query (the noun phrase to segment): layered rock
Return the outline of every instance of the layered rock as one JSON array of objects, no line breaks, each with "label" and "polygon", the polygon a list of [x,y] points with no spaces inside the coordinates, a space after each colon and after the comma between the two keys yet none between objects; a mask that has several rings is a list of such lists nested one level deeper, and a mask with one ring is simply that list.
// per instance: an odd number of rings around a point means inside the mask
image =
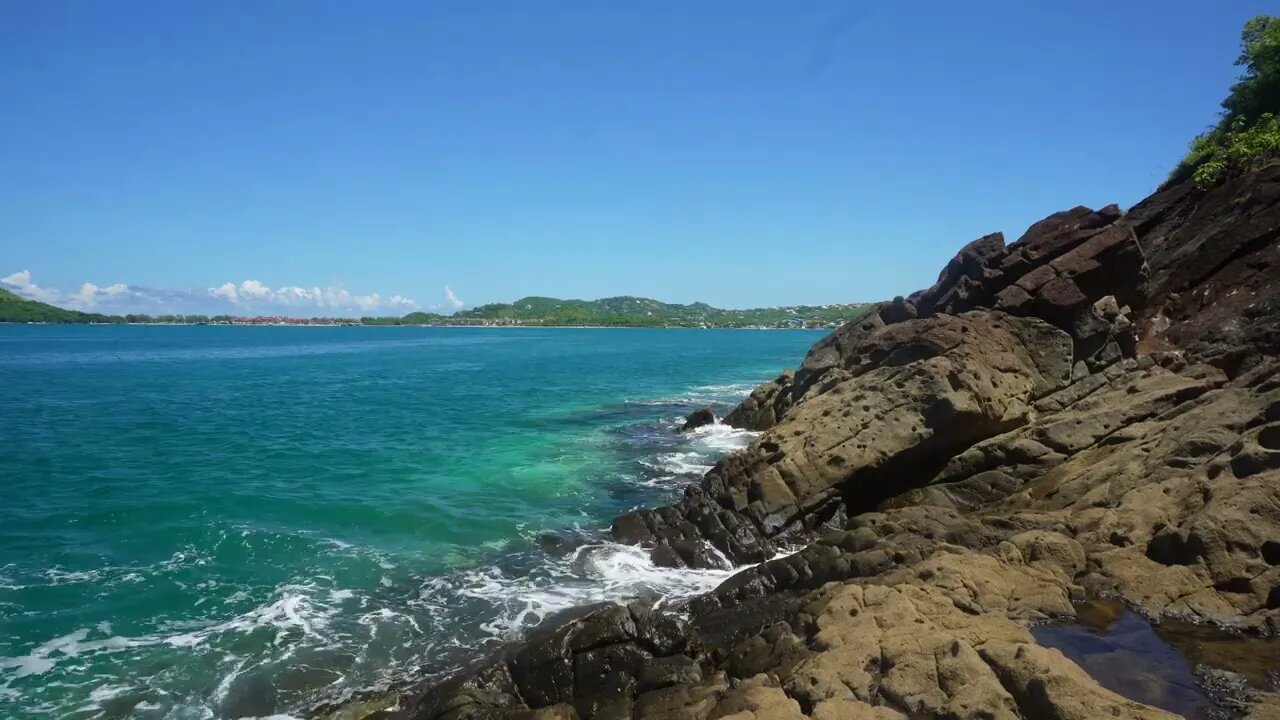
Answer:
[{"label": "layered rock", "polygon": [[794,380],[794,372],[787,370],[771,382],[760,385],[725,417],[724,422],[735,427],[752,430],[763,430],[773,426],[789,409],[791,401],[790,389]]},{"label": "layered rock", "polygon": [[[1076,208],[1039,221],[1010,246],[997,233],[970,243],[945,267],[933,287],[887,303],[818,342],[798,369],[756,389],[725,421],[762,432],[747,449],[726,457],[674,505],[622,515],[612,526],[617,540],[647,545],[658,564],[706,567],[726,562],[756,563],[688,606],[688,620],[639,605],[599,607],[542,628],[526,641],[404,699],[396,715],[409,718],[735,718],[1162,718],[1175,716],[1108,692],[1059,652],[1036,643],[1028,624],[1074,615],[1076,601],[1092,596],[1116,597],[1153,620],[1179,616],[1259,636],[1280,636],[1280,168],[1277,163],[1206,193],[1187,184],[1171,186],[1131,210]],[[1251,718],[1280,716],[1278,696],[1253,689],[1240,702]]]},{"label": "layered rock", "polygon": [[758,562],[850,513],[860,511],[931,476],[946,459],[978,442],[1028,422],[1032,404],[1041,396],[1102,371],[1135,352],[1131,306],[1141,306],[1146,299],[1146,267],[1136,234],[1116,207],[1094,211],[1081,207],[1042,219],[1008,247],[999,232],[969,243],[948,263],[932,288],[884,304],[817,343],[794,375],[786,374],[760,387],[725,419],[729,423],[765,432],[751,447],[720,462],[684,501],[672,507],[637,512],[616,520],[613,533],[620,541],[653,546],[655,560],[663,564],[714,565],[723,557],[735,562]]},{"label": "layered rock", "polygon": [[701,488],[677,507],[640,511],[617,518],[613,527],[618,541],[653,545],[658,562],[705,566],[715,560],[702,540],[735,562],[757,562],[775,554],[779,543],[793,540],[852,510],[867,509],[909,487],[910,477],[933,475],[938,463],[978,441],[1027,423],[1033,402],[1070,382],[1072,341],[1066,333],[1036,319],[1014,317],[998,312],[978,312],[912,320],[882,328],[851,347],[834,383],[791,410],[785,420],[746,449],[721,461],[706,475]]},{"label": "layered rock", "polygon": [[[789,386],[789,405],[801,400],[832,371],[842,368],[856,344],[882,327],[936,314],[958,314],[980,308],[997,309],[1014,315],[1039,317],[1072,334],[1076,347],[1073,360],[1104,365],[1130,349],[1121,346],[1132,338],[1126,327],[1112,328],[1124,308],[1139,304],[1145,298],[1146,272],[1143,253],[1133,229],[1114,205],[1098,211],[1080,207],[1053,215],[1033,225],[1014,243],[1006,247],[1002,233],[994,233],[969,243],[946,265],[933,287],[881,304],[859,320],[843,326],[813,346]],[[1115,300],[1115,312],[1096,310],[1093,305],[1109,295]]]},{"label": "layered rock", "polygon": [[1150,268],[1152,301],[1141,319],[1140,339],[1146,352],[1177,351],[1189,362],[1209,362],[1234,375],[1263,359],[1280,354],[1280,208],[1280,163],[1273,163],[1257,171],[1235,179],[1207,193],[1186,182],[1159,193],[1134,206],[1127,219],[1136,229]]}]

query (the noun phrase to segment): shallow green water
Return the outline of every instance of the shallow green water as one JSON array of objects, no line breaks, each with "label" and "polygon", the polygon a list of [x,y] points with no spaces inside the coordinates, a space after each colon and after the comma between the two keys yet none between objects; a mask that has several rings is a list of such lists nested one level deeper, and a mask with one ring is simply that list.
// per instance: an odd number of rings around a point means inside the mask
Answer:
[{"label": "shallow green water", "polygon": [[[680,596],[711,586],[727,573],[658,571],[636,550],[604,543],[600,531],[618,511],[664,500],[749,436],[720,427],[681,437],[673,423],[698,404],[735,402],[755,383],[798,363],[819,333],[795,331],[0,326],[0,717],[199,718],[292,713],[310,703],[390,680],[406,667],[442,669],[518,632],[546,614],[581,602],[642,594]],[[536,539],[545,530],[559,530],[571,543],[547,551]]]}]

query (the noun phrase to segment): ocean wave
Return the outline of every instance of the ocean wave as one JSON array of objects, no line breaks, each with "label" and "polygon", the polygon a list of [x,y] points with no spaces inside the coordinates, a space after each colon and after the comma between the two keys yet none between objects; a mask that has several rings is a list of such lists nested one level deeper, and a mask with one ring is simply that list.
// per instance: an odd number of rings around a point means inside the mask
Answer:
[{"label": "ocean wave", "polygon": [[759,433],[739,429],[717,422],[673,436],[673,448],[650,454],[636,459],[637,463],[648,471],[635,480],[635,484],[649,488],[672,489],[699,479],[714,466],[715,462],[728,453],[747,447]]},{"label": "ocean wave", "polygon": [[695,391],[711,392],[725,394],[744,394],[748,393],[756,387],[759,383],[732,383],[734,384],[705,385],[694,387]]},{"label": "ocean wave", "polygon": [[[238,678],[251,672],[280,667],[300,650],[315,653],[337,648],[355,639],[345,632],[334,632],[330,624],[359,597],[354,590],[328,587],[322,582],[308,585],[290,584],[279,587],[268,601],[221,622],[205,623],[189,620],[160,623],[155,633],[132,636],[113,634],[111,623],[100,623],[92,628],[81,628],[41,643],[22,656],[0,658],[0,709],[5,701],[38,703],[40,694],[56,691],[53,683],[31,682],[34,677],[51,675],[84,677],[104,684],[98,694],[90,696],[92,708],[100,711],[106,703],[121,704],[120,695],[130,695],[135,711],[147,710],[141,704],[153,705],[158,718],[162,708],[170,713],[164,717],[209,717],[226,701]],[[174,696],[147,683],[145,687],[113,686],[106,681],[119,680],[107,658],[123,652],[137,653],[142,650],[160,658],[177,651],[198,656],[216,667],[217,687],[205,698],[197,687],[190,688],[189,697]],[[173,672],[180,681],[183,670],[176,666],[160,672],[160,676]]]},{"label": "ocean wave", "polygon": [[712,589],[742,568],[734,568],[726,561],[724,569],[709,570],[661,567],[654,564],[645,548],[608,542],[597,542],[580,546],[563,558],[551,559],[534,572],[510,573],[498,567],[479,568],[428,580],[421,590],[422,601],[441,607],[449,597],[463,597],[487,605],[489,618],[477,626],[496,641],[517,640],[526,631],[549,617],[573,608],[601,602],[618,602],[642,597],[663,606],[677,603]]},{"label": "ocean wave", "polygon": [[657,407],[682,407],[704,405],[727,405],[736,404],[752,391],[759,383],[734,383],[730,384],[714,384],[691,386],[674,394],[657,397],[628,399],[626,404]]},{"label": "ocean wave", "polygon": [[707,458],[704,454],[694,451],[673,451],[658,454],[650,458],[642,458],[636,461],[646,467],[661,473],[666,473],[668,477],[699,477],[713,466],[705,462]]},{"label": "ocean wave", "polygon": [[[135,583],[142,579],[164,580],[201,594],[193,603],[203,617],[156,618],[152,626],[116,633],[109,624],[74,630],[0,660],[0,716],[10,701],[26,708],[40,707],[52,697],[50,680],[69,676],[104,689],[88,699],[99,707],[129,705],[142,717],[221,716],[254,691],[259,679],[304,668],[327,679],[302,681],[270,709],[278,713],[360,689],[384,687],[405,676],[444,671],[490,647],[522,637],[530,628],[563,611],[589,604],[643,599],[676,610],[688,599],[711,590],[740,570],[725,560],[721,569],[658,568],[643,548],[610,542],[606,530],[575,528],[573,542],[583,543],[561,555],[539,549],[533,524],[515,544],[491,544],[483,564],[424,578],[412,572],[412,563],[351,541],[299,531],[285,533],[233,526],[199,549],[189,546],[160,561],[147,565],[78,569],[55,567],[31,577],[18,577],[6,566],[0,585],[35,583],[50,585]],[[666,411],[656,424],[651,418],[623,442],[631,442],[609,482],[645,490],[618,497],[648,505],[661,500],[652,490],[669,491],[700,478],[722,455],[747,446],[757,434],[716,423],[683,434],[673,431],[684,419]],[[341,581],[318,571],[272,586],[241,586],[208,578],[204,566],[254,549],[241,539],[265,535],[271,544],[292,548],[300,536],[323,554],[355,558]],[[119,653],[136,653],[165,669],[133,686],[119,686]],[[708,398],[731,399],[753,388],[752,384],[694,386],[679,402],[683,408]],[[203,680],[192,677],[191,668],[200,666]],[[289,715],[258,714],[283,720]]]},{"label": "ocean wave", "polygon": [[342,602],[355,596],[351,590],[329,590],[325,596],[316,595],[314,586],[288,585],[280,589],[278,598],[224,622],[215,624],[197,631],[182,633],[163,638],[161,642],[174,647],[193,647],[224,633],[240,633],[247,634],[262,628],[269,628],[279,631],[273,644],[280,645],[290,633],[300,632],[305,636],[320,637],[320,631],[327,627],[329,621],[340,609]]},{"label": "ocean wave", "polygon": [[733,427],[719,422],[693,429],[689,433],[694,443],[703,449],[718,454],[724,454],[747,447],[759,434],[758,432]]}]

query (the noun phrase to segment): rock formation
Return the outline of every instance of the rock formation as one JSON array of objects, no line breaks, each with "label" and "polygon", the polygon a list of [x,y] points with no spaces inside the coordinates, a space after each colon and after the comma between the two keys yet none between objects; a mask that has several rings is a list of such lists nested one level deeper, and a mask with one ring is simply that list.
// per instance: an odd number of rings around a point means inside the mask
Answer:
[{"label": "rock formation", "polygon": [[[1106,690],[1060,652],[1036,643],[1029,624],[1075,615],[1075,602],[1091,596],[1115,597],[1152,619],[1186,617],[1258,636],[1280,636],[1280,198],[1280,162],[1203,193],[1187,182],[1164,189],[1130,210],[1076,208],[1049,216],[1008,246],[998,233],[966,244],[928,289],[888,302],[816,343],[800,367],[754,390],[725,422],[762,432],[749,447],[725,458],[674,505],[622,515],[612,525],[616,539],[649,547],[655,563],[696,567],[757,563],[690,604],[686,617],[638,605],[585,608],[443,682],[408,693],[392,716],[420,720],[490,718],[796,719],[1176,717]],[[1249,718],[1280,717],[1280,697],[1256,688],[1241,703]]]},{"label": "rock formation", "polygon": [[713,410],[710,406],[704,406],[694,411],[688,415],[681,429],[683,431],[688,431],[708,425],[714,424],[716,420]]}]

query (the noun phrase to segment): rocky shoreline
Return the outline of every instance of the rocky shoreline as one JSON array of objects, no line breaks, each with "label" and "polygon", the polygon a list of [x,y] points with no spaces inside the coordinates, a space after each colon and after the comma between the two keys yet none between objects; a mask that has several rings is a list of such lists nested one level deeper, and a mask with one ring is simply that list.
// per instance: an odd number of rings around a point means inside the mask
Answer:
[{"label": "rocky shoreline", "polygon": [[[616,540],[646,546],[661,566],[715,567],[724,560],[753,565],[678,613],[640,605],[586,607],[440,683],[425,683],[365,717],[447,720],[470,718],[734,718],[1161,718],[1178,716],[1113,692],[1031,631],[1037,623],[1075,618],[1090,598],[1112,598],[1154,623],[1173,618],[1227,629],[1243,638],[1276,638],[1280,627],[1280,163],[1272,163],[1205,192],[1187,180],[1163,189],[1128,211],[1079,207],[1044,218],[1012,244],[996,233],[971,242],[943,269],[935,286],[889,302],[818,342],[798,369],[756,389],[725,421],[762,432],[750,446],[723,459],[676,504],[622,515],[612,525]],[[1222,717],[1280,718],[1276,687],[1207,667],[1234,690],[1223,694]]]}]

